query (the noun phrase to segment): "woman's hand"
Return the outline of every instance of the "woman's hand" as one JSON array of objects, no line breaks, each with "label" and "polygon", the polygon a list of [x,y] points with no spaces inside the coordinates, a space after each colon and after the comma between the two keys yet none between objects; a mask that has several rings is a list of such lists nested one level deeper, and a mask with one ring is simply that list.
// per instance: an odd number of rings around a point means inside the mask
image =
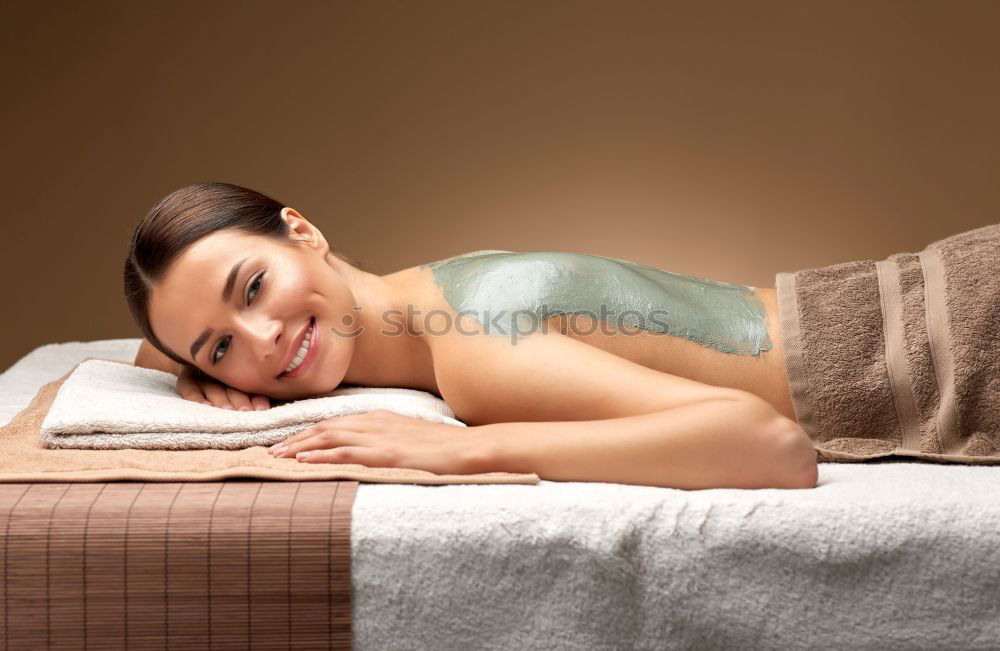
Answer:
[{"label": "woman's hand", "polygon": [[178,394],[183,398],[227,409],[238,410],[264,410],[270,407],[269,396],[258,394],[250,395],[217,382],[203,375],[192,367],[185,365],[178,376],[176,387]]},{"label": "woman's hand", "polygon": [[490,464],[495,448],[491,440],[485,438],[478,428],[442,424],[405,416],[385,409],[362,414],[333,417],[304,430],[273,446],[269,452],[277,458],[296,458],[299,462],[320,463],[357,464],[372,467],[397,467],[423,470],[438,474],[472,474],[491,471]]}]

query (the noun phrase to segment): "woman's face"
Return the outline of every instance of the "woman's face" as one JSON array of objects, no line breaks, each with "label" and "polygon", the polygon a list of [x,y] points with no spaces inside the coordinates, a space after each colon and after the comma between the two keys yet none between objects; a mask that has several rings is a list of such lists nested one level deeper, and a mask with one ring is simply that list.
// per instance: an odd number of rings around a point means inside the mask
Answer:
[{"label": "woman's face", "polygon": [[[284,400],[325,393],[337,387],[346,374],[354,349],[354,338],[333,334],[331,326],[348,322],[355,310],[356,300],[341,274],[327,262],[328,246],[320,233],[292,212],[294,227],[302,234],[314,233],[313,239],[300,243],[231,230],[217,231],[194,242],[172,264],[150,295],[150,320],[153,331],[168,348],[220,382],[248,393],[260,393]],[[302,359],[299,368],[285,372],[298,356]],[[303,340],[312,344],[301,358]]]}]

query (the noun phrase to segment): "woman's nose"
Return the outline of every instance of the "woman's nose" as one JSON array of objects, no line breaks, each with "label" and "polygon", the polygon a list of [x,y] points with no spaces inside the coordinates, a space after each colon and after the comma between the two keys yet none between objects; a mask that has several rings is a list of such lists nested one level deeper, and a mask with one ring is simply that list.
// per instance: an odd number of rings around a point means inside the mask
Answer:
[{"label": "woman's nose", "polygon": [[248,336],[257,359],[264,359],[270,356],[274,356],[280,353],[279,342],[283,329],[282,324],[278,319],[263,318],[247,324]]}]

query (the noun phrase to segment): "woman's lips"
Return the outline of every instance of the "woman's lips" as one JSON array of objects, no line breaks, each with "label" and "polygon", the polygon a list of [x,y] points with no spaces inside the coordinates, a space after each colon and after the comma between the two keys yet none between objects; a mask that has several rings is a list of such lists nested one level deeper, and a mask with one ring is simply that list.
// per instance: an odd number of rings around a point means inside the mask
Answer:
[{"label": "woman's lips", "polygon": [[318,345],[319,335],[319,329],[315,318],[312,318],[309,326],[307,326],[307,330],[311,328],[310,338],[308,351],[302,361],[295,369],[290,372],[279,374],[278,378],[295,378],[304,374],[312,364],[315,358]]}]

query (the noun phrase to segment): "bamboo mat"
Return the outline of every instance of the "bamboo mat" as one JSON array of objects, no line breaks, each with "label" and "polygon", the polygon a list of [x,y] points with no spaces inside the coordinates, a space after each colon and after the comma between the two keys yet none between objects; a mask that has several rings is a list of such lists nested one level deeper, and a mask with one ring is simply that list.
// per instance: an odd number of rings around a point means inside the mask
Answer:
[{"label": "bamboo mat", "polygon": [[270,482],[233,480],[221,482],[148,482],[0,484],[0,570],[4,579],[0,592],[1,649],[81,648],[176,649],[351,649],[351,598],[350,523],[357,481]]}]

